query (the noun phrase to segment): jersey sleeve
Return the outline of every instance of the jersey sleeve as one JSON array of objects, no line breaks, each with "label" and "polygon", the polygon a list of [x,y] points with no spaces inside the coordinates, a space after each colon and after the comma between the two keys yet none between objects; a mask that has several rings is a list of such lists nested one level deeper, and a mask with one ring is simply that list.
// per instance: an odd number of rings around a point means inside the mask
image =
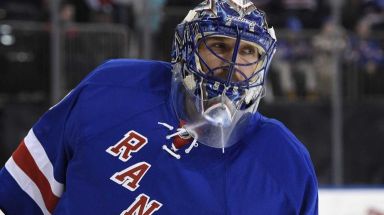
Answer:
[{"label": "jersey sleeve", "polygon": [[0,171],[0,208],[5,214],[10,215],[15,214],[19,215],[30,214],[52,214],[57,204],[65,189],[65,174],[67,164],[73,154],[75,148],[77,137],[78,124],[75,119],[79,117],[75,110],[81,87],[78,87],[70,93],[59,103],[47,111],[30,130],[1,170]]},{"label": "jersey sleeve", "polygon": [[302,205],[301,209],[300,214],[307,215],[318,215],[318,185],[317,178],[315,172],[309,153],[305,150],[305,161],[307,166],[309,170],[309,174],[306,180],[304,188],[304,197],[302,201]]}]

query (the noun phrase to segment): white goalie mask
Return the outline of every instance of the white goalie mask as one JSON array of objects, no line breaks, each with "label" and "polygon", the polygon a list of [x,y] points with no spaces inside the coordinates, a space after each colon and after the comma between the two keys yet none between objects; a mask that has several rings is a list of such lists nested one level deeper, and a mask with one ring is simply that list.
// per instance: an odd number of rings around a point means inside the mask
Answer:
[{"label": "white goalie mask", "polygon": [[276,40],[273,29],[267,26],[264,13],[256,8],[251,2],[235,0],[212,0],[204,2],[190,12],[181,24],[177,26],[174,40],[172,56],[173,67],[172,94],[173,106],[180,120],[184,122],[184,127],[191,136],[201,143],[214,148],[226,148],[237,142],[246,130],[249,120],[256,111],[260,100],[264,94],[264,84],[267,71],[276,47]]}]

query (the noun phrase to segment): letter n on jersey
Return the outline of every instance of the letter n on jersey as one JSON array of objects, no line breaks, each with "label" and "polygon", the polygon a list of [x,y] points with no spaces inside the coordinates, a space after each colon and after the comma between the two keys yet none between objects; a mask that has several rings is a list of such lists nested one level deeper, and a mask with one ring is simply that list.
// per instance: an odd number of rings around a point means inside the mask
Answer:
[{"label": "letter n on jersey", "polygon": [[119,156],[119,159],[124,162],[128,161],[132,156],[131,157],[131,152],[138,152],[144,145],[148,143],[148,139],[144,136],[135,131],[131,130],[126,134],[124,136],[120,141],[113,146],[109,147],[106,151],[108,153],[114,156]]},{"label": "letter n on jersey", "polygon": [[121,215],[152,215],[155,211],[159,210],[162,205],[161,203],[155,200],[153,200],[148,203],[149,199],[149,197],[148,196],[144,194],[141,194],[136,198],[135,202],[130,205],[128,209],[122,212]]}]

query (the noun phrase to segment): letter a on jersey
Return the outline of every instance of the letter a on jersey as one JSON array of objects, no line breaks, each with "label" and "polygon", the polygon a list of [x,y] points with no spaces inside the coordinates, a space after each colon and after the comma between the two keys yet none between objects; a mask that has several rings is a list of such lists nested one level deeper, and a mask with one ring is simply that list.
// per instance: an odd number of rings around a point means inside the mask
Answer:
[{"label": "letter a on jersey", "polygon": [[110,179],[115,182],[130,190],[131,191],[135,191],[140,185],[138,184],[144,176],[151,166],[151,165],[145,162],[140,162],[130,167],[129,167],[122,171],[115,173]]},{"label": "letter a on jersey", "polygon": [[124,162],[128,161],[132,156],[131,157],[131,152],[137,152],[148,142],[147,138],[138,133],[138,132],[131,130],[116,144],[110,147],[105,151],[114,156],[119,156],[119,159]]},{"label": "letter a on jersey", "polygon": [[152,215],[155,211],[159,210],[162,205],[161,203],[155,200],[150,201],[148,204],[149,198],[148,196],[144,194],[140,194],[136,199],[134,203],[132,203],[130,207],[126,210],[121,213],[121,215]]}]

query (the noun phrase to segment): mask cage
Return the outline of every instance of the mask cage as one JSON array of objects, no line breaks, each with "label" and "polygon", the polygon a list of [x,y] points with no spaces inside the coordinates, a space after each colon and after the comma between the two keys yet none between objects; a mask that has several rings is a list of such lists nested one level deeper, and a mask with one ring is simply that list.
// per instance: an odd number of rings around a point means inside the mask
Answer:
[{"label": "mask cage", "polygon": [[[221,24],[214,20],[207,20],[203,21],[199,20],[185,23],[178,26],[178,31],[184,32],[183,45],[177,53],[182,57],[179,58],[184,59],[182,74],[184,78],[193,75],[188,78],[187,88],[193,91],[196,96],[203,95],[203,99],[209,99],[216,96],[225,94],[233,101],[238,102],[247,97],[247,103],[239,108],[243,109],[251,105],[250,101],[253,101],[264,95],[264,90],[257,90],[252,88],[264,86],[264,78],[275,48],[275,39],[272,38],[267,31],[263,31],[251,32],[239,27],[235,28]],[[206,43],[206,39],[214,36],[229,37],[235,39],[236,43],[231,60],[225,59],[217,54],[211,49],[207,47],[210,52],[216,57],[231,67],[227,77],[225,80],[217,78],[213,75],[218,68],[210,68],[199,53],[199,44]],[[234,62],[239,47],[240,41],[245,41],[256,45],[261,55],[257,61],[246,63],[238,63]],[[252,75],[240,81],[234,82],[231,78],[237,67],[245,67],[258,64]],[[205,73],[201,68],[202,63],[210,69]],[[196,88],[197,84],[206,89],[203,93],[201,89]],[[254,95],[255,91],[261,93],[262,95]]]},{"label": "mask cage", "polygon": [[[242,45],[243,46],[251,47],[255,52],[258,55],[256,60],[246,59],[251,61],[244,63],[240,63],[236,62],[238,57],[243,58],[238,56],[244,47],[240,47],[242,39],[239,35],[236,39],[231,37],[225,36],[216,33],[212,33],[197,39],[196,45],[198,48],[194,50],[195,52],[195,57],[196,69],[205,78],[220,82],[228,86],[233,83],[239,86],[244,86],[248,87],[251,84],[256,86],[263,83],[255,83],[259,79],[255,77],[260,73],[265,62],[266,56],[265,51],[257,44],[244,41]],[[224,45],[223,50],[224,52],[231,48],[226,46],[231,45],[229,41],[234,40],[235,44],[230,60],[223,57],[215,51],[207,44],[207,40],[212,40],[216,41],[212,44],[220,44]],[[209,66],[209,62],[201,55],[200,50],[204,48],[209,51],[212,56],[214,56],[213,60],[222,62],[221,66],[213,67]],[[221,78],[217,73],[221,73],[225,76]],[[203,71],[203,66],[208,71]],[[231,38],[226,40],[222,38]],[[190,65],[195,62],[190,62],[189,65]],[[221,43],[220,40],[224,40]]]},{"label": "mask cage", "polygon": [[[209,20],[203,21],[195,21],[182,24],[178,27],[179,32],[182,31],[184,36],[182,44],[184,44],[175,53],[182,56],[178,59],[184,59],[190,71],[195,74],[212,82],[216,81],[227,86],[231,86],[239,88],[251,88],[263,84],[264,80],[261,82],[256,82],[252,80],[257,73],[266,71],[266,69],[272,56],[275,45],[275,40],[266,31],[256,32],[250,32],[244,29],[238,28],[235,29],[232,27],[220,24],[217,21]],[[256,69],[259,69],[253,73],[253,75],[239,82],[232,82],[230,76],[225,80],[215,79],[210,73],[214,72],[214,70],[220,68],[212,68],[206,73],[200,69],[199,70],[200,61],[206,66],[206,62],[201,57],[198,52],[199,45],[203,42],[205,43],[207,37],[211,37],[214,36],[219,36],[235,38],[238,44],[242,40],[255,44],[260,47],[259,51],[261,51],[259,61],[252,62],[244,64],[233,62],[235,59],[228,60],[221,57],[212,50],[210,50],[214,56],[231,66],[233,68],[237,66],[239,67],[250,66],[254,64],[259,64],[262,60],[262,65]],[[233,57],[236,56],[238,45],[235,49]]]}]

